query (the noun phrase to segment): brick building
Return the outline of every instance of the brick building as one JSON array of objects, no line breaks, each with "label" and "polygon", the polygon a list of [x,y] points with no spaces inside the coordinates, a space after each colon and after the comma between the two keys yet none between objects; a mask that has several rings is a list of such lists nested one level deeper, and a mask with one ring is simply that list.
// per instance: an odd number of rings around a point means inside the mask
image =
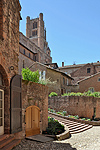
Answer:
[{"label": "brick building", "polygon": [[[79,69],[84,66],[88,64],[76,64],[64,66],[64,62],[62,62],[62,67],[59,67],[59,71],[60,70],[67,73],[68,74],[70,74],[77,70],[78,72],[78,68]],[[100,71],[100,62],[98,61],[94,63],[87,63],[93,65],[94,67],[95,72],[94,70],[95,74],[96,73]]]},{"label": "brick building", "polygon": [[50,66],[45,65],[38,62],[36,62],[32,64],[29,69],[32,71],[34,71],[39,70],[40,74],[40,78],[44,79],[44,80],[49,78],[51,82],[55,81],[55,84],[51,84],[49,85],[48,83],[48,93],[55,92],[59,95],[61,95],[69,91],[70,90],[69,87],[70,86],[73,79],[74,78],[72,78],[65,73],[56,69],[55,70],[55,66],[58,64],[54,63]]},{"label": "brick building", "polygon": [[38,62],[45,64],[46,63],[52,63],[51,51],[49,47],[48,46],[48,42],[46,40],[46,28],[44,26],[43,15],[42,13],[39,14],[39,18],[31,19],[30,21],[30,17],[27,17],[26,30],[26,36],[21,33],[20,31],[19,38],[19,46],[20,44],[19,49],[19,74],[21,74],[21,71],[23,67],[28,67],[33,64],[32,63],[37,61]]},{"label": "brick building", "polygon": [[18,74],[18,65],[19,47],[19,27],[20,13],[21,7],[19,1],[20,0],[14,0],[16,1],[10,0],[0,0],[0,135],[4,133],[10,133],[10,112],[10,82],[13,76],[17,74]]},{"label": "brick building", "polygon": [[100,92],[100,72],[99,72],[95,74],[94,74],[79,81],[78,82],[79,86],[79,90],[77,91],[81,92],[88,91],[89,90],[93,92],[98,91],[96,92]]},{"label": "brick building", "polygon": [[78,83],[76,82],[79,81],[85,78],[86,77],[90,76],[98,72],[98,71],[95,66],[95,64],[94,66],[92,62],[91,64],[89,63],[87,64],[86,64],[75,71],[74,71],[70,74],[74,79],[74,83]]},{"label": "brick building", "polygon": [[81,92],[88,91],[90,89],[92,91],[100,91],[99,86],[100,83],[99,82],[97,78],[99,78],[100,66],[100,62],[98,61],[95,63],[79,64],[77,65],[73,64],[75,65],[65,66],[64,67],[64,63],[62,63],[62,67],[59,67],[59,70],[66,72],[68,74],[70,74],[73,79],[74,79],[72,83],[74,85],[69,86],[70,91],[73,92]]}]

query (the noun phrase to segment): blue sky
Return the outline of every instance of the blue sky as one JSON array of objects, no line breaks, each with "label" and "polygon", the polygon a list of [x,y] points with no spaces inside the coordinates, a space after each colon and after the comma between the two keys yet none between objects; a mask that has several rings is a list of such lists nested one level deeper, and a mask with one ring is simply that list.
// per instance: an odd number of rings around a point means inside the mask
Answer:
[{"label": "blue sky", "polygon": [[23,20],[21,21],[20,22],[20,31],[24,34],[26,34],[26,17],[29,16],[32,18],[30,19],[38,17],[41,12],[44,14],[44,18],[45,26],[47,30],[47,40],[49,44],[49,46],[51,50],[51,55],[53,59],[53,62],[57,62],[60,67],[63,60],[66,66],[67,65],[71,65],[75,62],[77,64],[86,63],[90,63],[98,61],[100,61],[100,0],[20,0],[21,6],[22,6],[21,15]]}]

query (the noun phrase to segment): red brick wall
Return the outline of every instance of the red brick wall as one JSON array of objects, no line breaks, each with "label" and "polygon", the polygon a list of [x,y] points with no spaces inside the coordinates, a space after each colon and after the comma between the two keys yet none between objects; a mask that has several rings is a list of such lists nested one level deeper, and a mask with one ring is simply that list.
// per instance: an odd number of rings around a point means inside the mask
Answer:
[{"label": "red brick wall", "polygon": [[81,96],[82,97],[76,96],[66,96],[60,97],[61,96],[57,97],[53,97],[49,98],[48,103],[48,107],[53,109],[57,111],[67,111],[68,114],[73,115],[78,115],[80,117],[85,117],[92,118],[92,117],[94,113],[94,107],[96,107],[96,117],[99,117],[100,119],[100,98],[89,97]]},{"label": "red brick wall", "polygon": [[17,133],[17,136],[15,137],[20,138],[24,138],[25,136],[25,109],[30,106],[34,105],[40,108],[41,112],[40,113],[40,128],[41,132],[46,129],[46,128],[48,125],[48,90],[47,86],[40,84],[32,82],[28,82],[27,84],[27,81],[23,80],[22,81],[22,132]]},{"label": "red brick wall", "polygon": [[[71,73],[71,76],[74,77],[83,77],[81,76],[85,77],[83,76],[89,76],[96,73],[96,72],[95,68],[93,64],[87,64],[83,66],[79,69],[74,72]],[[87,73],[87,68],[91,68],[91,72],[89,73]]]},{"label": "red brick wall", "polygon": [[98,78],[100,78],[100,73],[96,74],[98,75],[92,76],[90,77],[92,78],[89,78],[80,82],[79,85],[79,92],[81,92],[88,91],[90,87],[93,87],[94,89],[94,91],[100,91],[100,81],[98,81]]}]

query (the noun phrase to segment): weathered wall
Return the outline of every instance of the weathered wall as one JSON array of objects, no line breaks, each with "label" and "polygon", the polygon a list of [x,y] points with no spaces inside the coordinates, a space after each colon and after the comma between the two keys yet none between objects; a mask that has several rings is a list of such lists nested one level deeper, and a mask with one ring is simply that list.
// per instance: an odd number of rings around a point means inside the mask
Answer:
[{"label": "weathered wall", "polygon": [[30,106],[34,105],[40,108],[41,112],[40,110],[40,128],[41,132],[46,129],[46,128],[48,125],[48,90],[47,86],[40,84],[32,82],[28,82],[27,84],[27,81],[23,80],[22,81],[22,132],[17,133],[17,137],[16,135],[17,138],[21,138],[25,137],[25,109]]},{"label": "weathered wall", "polygon": [[[20,13],[21,7],[19,1],[20,0],[14,0],[16,1],[10,0],[0,0],[0,74],[2,75],[3,79],[3,84],[0,88],[4,90],[4,122],[5,128],[4,126],[5,133],[10,133],[10,81],[12,77],[16,74],[18,74],[18,63],[19,45],[19,27]],[[13,66],[13,70],[11,70],[11,66]]]},{"label": "weathered wall", "polygon": [[88,97],[82,96],[78,97],[80,96],[62,96],[64,97],[58,96],[60,97],[53,97],[49,98],[48,103],[48,107],[53,109],[57,111],[63,111],[61,110],[67,111],[68,114],[73,115],[78,115],[80,117],[85,117],[92,118],[92,117],[94,114],[94,108],[96,108],[96,117],[99,117],[100,119],[100,98]]}]

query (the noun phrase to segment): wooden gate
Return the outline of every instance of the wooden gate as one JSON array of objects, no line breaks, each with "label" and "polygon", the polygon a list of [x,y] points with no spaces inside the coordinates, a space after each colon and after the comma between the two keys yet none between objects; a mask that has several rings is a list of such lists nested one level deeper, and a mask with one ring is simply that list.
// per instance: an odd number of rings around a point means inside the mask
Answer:
[{"label": "wooden gate", "polygon": [[11,133],[15,133],[21,131],[22,129],[22,106],[21,91],[21,82],[22,80],[21,75],[18,75],[14,76],[11,80],[11,86],[10,84],[11,91],[10,95],[11,97],[10,106],[11,118],[10,116],[11,120],[11,127],[10,129]]},{"label": "wooden gate", "polygon": [[26,137],[38,134],[40,134],[40,109],[36,106],[32,105],[34,106],[28,106],[30,107],[26,108],[25,115],[25,125],[26,123],[25,128]]}]

